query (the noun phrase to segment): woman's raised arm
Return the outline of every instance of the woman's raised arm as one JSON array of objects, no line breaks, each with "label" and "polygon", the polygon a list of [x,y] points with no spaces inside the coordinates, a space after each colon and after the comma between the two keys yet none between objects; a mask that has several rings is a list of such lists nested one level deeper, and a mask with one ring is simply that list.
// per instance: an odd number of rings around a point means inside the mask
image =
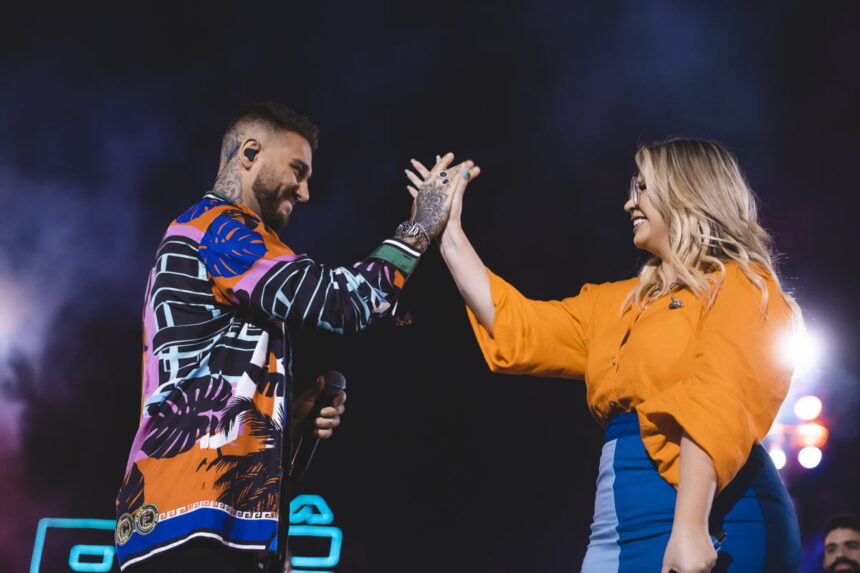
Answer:
[{"label": "woman's raised arm", "polygon": [[[464,300],[484,328],[492,335],[495,310],[491,295],[490,284],[486,269],[483,263],[462,228],[461,219],[463,196],[468,183],[480,174],[480,168],[470,161],[466,161],[457,171],[459,178],[453,194],[453,200],[447,225],[441,237],[440,244],[441,253]],[[407,171],[408,178],[416,186],[409,188],[414,197],[417,193],[417,189],[424,181],[414,173]],[[413,160],[412,164],[421,176],[425,177],[430,173],[420,162]]]}]

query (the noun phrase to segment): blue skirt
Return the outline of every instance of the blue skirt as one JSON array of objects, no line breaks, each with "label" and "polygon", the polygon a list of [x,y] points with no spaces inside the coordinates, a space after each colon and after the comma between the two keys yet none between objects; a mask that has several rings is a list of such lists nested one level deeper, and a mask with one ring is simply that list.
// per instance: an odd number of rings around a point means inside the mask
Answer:
[{"label": "blue skirt", "polygon": [[[642,442],[636,412],[628,412],[610,420],[600,461],[594,517],[589,544],[581,573],[659,573],[673,524],[676,490],[659,475]],[[801,558],[801,548],[798,524],[791,501],[767,452],[758,443],[753,449],[748,461],[735,478],[715,500],[710,519],[711,533],[722,531],[727,535],[719,550],[717,566],[711,572],[752,573],[776,572],[790,573],[798,571]]]}]

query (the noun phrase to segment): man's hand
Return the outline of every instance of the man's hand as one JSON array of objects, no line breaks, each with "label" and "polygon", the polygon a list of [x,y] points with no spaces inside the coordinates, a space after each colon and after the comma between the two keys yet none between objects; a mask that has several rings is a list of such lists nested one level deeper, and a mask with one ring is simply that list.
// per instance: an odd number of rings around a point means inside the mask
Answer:
[{"label": "man's hand", "polygon": [[[345,411],[346,392],[341,392],[332,399],[332,405],[321,409],[319,417],[313,419],[314,435],[322,440],[332,437],[334,428],[340,424],[340,417]],[[303,424],[311,413],[317,398],[325,388],[325,377],[321,375],[311,387],[300,396],[294,400],[292,411],[293,415],[293,435],[297,435],[298,428]]]},{"label": "man's hand", "polygon": [[448,153],[439,159],[431,170],[426,169],[420,162],[412,159],[412,164],[420,176],[407,169],[406,174],[414,186],[407,187],[414,199],[412,213],[410,220],[420,225],[427,232],[429,240],[438,237],[446,227],[456,195],[462,199],[462,193],[471,178],[475,177],[480,171],[470,159],[454,167],[448,167],[454,158],[453,153]]}]

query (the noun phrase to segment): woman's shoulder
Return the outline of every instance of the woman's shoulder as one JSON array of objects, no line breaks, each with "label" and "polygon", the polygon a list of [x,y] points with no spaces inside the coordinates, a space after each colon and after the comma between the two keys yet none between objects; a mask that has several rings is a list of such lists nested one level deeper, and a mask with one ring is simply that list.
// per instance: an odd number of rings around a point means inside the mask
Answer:
[{"label": "woman's shoulder", "polygon": [[640,279],[636,276],[625,280],[605,282],[601,283],[586,283],[582,286],[578,296],[584,296],[592,298],[596,301],[609,304],[622,303],[633,288],[638,284]]},{"label": "woman's shoulder", "polygon": [[754,262],[750,263],[745,267],[736,261],[729,261],[724,263],[725,271],[722,282],[722,286],[730,285],[736,288],[752,288],[757,291],[760,289],[754,283],[751,275],[759,277],[770,288],[777,285],[778,282],[772,273],[762,265]]},{"label": "woman's shoulder", "polygon": [[[756,309],[767,310],[767,316],[792,315],[792,309],[785,299],[778,279],[771,271],[764,266],[757,263],[751,263],[746,267],[735,261],[725,263],[725,273],[716,300],[721,300],[725,303],[743,303],[749,305],[754,305]],[[765,299],[763,289],[768,294]],[[766,299],[767,304],[763,304]]]}]

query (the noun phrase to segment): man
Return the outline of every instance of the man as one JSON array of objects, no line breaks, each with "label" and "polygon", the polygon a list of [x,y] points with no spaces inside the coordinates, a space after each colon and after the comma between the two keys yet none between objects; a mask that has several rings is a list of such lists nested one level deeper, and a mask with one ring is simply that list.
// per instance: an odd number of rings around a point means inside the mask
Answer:
[{"label": "man", "polygon": [[826,572],[837,572],[860,573],[860,520],[851,515],[833,516],[826,525],[824,533],[824,550],[823,567]]},{"label": "man", "polygon": [[[411,216],[366,259],[347,267],[326,268],[284,246],[275,232],[285,226],[297,204],[308,201],[317,129],[305,118],[278,104],[257,104],[240,114],[228,127],[223,137],[219,170],[212,190],[170,224],[160,245],[146,291],[144,314],[144,344],[141,418],[117,501],[116,550],[122,571],[232,571],[283,570],[286,551],[290,431],[310,409],[309,404],[322,388],[320,382],[297,401],[301,408],[291,408],[292,379],[289,328],[306,327],[341,333],[361,330],[388,310],[425,249],[446,223],[455,186],[466,184],[470,162],[448,169],[453,155],[444,156],[427,176],[413,204]],[[327,437],[340,420],[343,396],[315,422],[318,437]]]}]

